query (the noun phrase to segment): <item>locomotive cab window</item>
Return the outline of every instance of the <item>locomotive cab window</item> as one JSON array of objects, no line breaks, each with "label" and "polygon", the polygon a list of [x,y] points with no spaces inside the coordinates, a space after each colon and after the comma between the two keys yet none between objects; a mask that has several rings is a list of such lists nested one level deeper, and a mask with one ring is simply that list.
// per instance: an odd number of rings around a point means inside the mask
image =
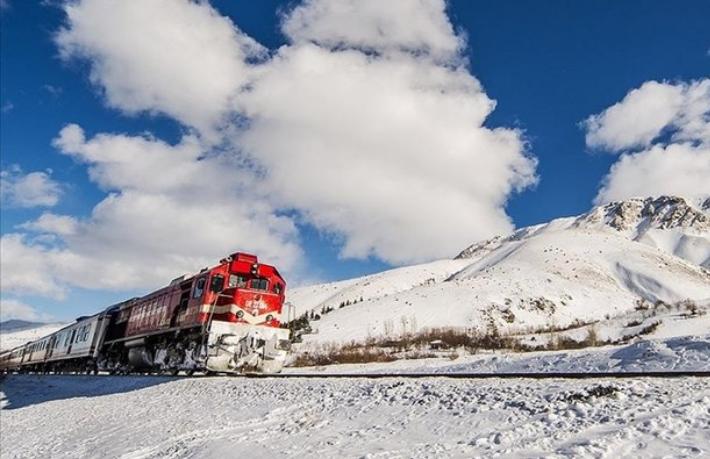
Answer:
[{"label": "locomotive cab window", "polygon": [[277,294],[279,294],[284,290],[282,284],[278,283],[278,282],[274,284],[273,288],[273,292]]},{"label": "locomotive cab window", "polygon": [[250,287],[251,289],[260,290],[267,290],[268,286],[268,282],[266,279],[256,278],[257,279],[252,279],[250,282]]},{"label": "locomotive cab window", "polygon": [[241,275],[234,274],[230,274],[229,276],[228,283],[228,288],[245,288],[247,284],[247,280],[245,276]]},{"label": "locomotive cab window", "polygon": [[195,286],[193,293],[193,298],[199,298],[202,296],[205,286],[206,280],[207,279],[203,277],[199,279],[198,279]]}]

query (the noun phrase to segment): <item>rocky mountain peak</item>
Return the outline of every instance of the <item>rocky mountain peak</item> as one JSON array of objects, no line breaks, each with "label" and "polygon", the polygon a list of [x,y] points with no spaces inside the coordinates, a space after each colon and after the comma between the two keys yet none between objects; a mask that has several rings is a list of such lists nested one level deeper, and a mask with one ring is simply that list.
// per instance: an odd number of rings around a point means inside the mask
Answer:
[{"label": "rocky mountain peak", "polygon": [[620,231],[645,228],[667,229],[680,228],[691,228],[699,230],[710,230],[710,218],[704,210],[696,208],[681,197],[673,196],[662,196],[655,198],[635,198],[622,201],[616,201],[593,209],[588,213],[581,216],[575,221],[574,227],[585,227],[597,224],[603,224]]},{"label": "rocky mountain peak", "polygon": [[500,247],[505,240],[501,236],[497,236],[491,239],[476,243],[468,247],[458,254],[454,259],[467,259],[480,257]]},{"label": "rocky mountain peak", "polygon": [[481,258],[507,243],[526,239],[542,231],[566,229],[571,228],[600,230],[608,227],[626,234],[631,240],[637,240],[650,230],[669,230],[679,228],[694,233],[710,233],[710,197],[700,207],[696,207],[683,198],[675,196],[661,196],[654,198],[636,198],[620,201],[616,201],[594,208],[590,211],[577,217],[563,218],[543,224],[522,228],[507,236],[499,236],[472,244],[457,255],[454,259],[470,259]]}]

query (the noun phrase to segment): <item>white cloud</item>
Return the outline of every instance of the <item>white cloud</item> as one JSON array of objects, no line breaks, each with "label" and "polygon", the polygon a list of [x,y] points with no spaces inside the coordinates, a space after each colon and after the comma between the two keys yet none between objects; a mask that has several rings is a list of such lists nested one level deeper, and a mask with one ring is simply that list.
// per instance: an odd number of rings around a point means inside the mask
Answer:
[{"label": "white cloud", "polygon": [[41,295],[60,299],[65,297],[67,290],[56,278],[59,273],[55,272],[56,266],[47,262],[58,254],[57,249],[50,249],[37,244],[33,244],[26,236],[17,233],[3,234],[0,240],[0,283],[3,293],[12,292],[19,294],[28,294],[35,293]]},{"label": "white cloud", "polygon": [[[460,51],[464,41],[449,22],[442,0],[414,2],[308,2],[283,18],[284,31],[291,42],[270,55],[206,3],[183,0],[129,1],[86,0],[66,3],[67,23],[56,39],[63,56],[88,60],[93,82],[104,91],[108,104],[130,113],[161,112],[195,129],[174,146],[148,136],[99,134],[88,140],[79,126],[66,126],[55,141],[56,148],[87,165],[90,178],[108,194],[86,220],[53,214],[28,223],[23,229],[56,234],[62,242],[52,249],[25,235],[8,235],[41,255],[54,276],[49,285],[112,288],[154,286],[182,271],[212,262],[230,248],[250,249],[281,268],[294,268],[301,256],[293,219],[282,216],[285,211],[341,239],[343,257],[375,256],[396,263],[450,256],[472,241],[513,229],[503,207],[510,194],[535,182],[535,160],[527,156],[524,138],[520,130],[482,127],[495,105],[469,71]],[[346,13],[355,26],[345,28]]]},{"label": "white cloud", "polygon": [[629,92],[622,101],[608,108],[601,113],[588,118],[584,123],[587,130],[586,142],[589,147],[608,149],[612,151],[647,146],[668,126],[677,118],[682,109],[684,100],[683,87],[652,81],[644,83],[641,87]]},{"label": "white cloud", "polygon": [[430,55],[436,59],[447,60],[458,57],[458,52],[465,44],[463,37],[456,34],[446,14],[446,5],[444,0],[352,0],[331,1],[327,0],[308,0],[296,7],[285,16],[282,28],[287,37],[293,42],[299,44],[310,41],[329,48],[356,48],[379,53],[391,53],[395,51],[404,51]]},{"label": "white cloud", "polygon": [[214,127],[224,121],[231,97],[246,83],[249,65],[245,60],[263,54],[263,48],[238,30],[229,19],[219,15],[207,2],[195,2],[187,0],[139,0],[115,2],[111,0],[88,0],[66,3],[64,7],[67,17],[66,25],[55,37],[63,59],[83,58],[91,61],[91,79],[104,93],[109,105],[129,113],[135,113],[143,111],[164,113],[213,137]]},{"label": "white cloud", "polygon": [[[214,263],[232,250],[254,251],[266,262],[272,263],[285,270],[294,270],[301,254],[297,244],[295,226],[289,218],[276,216],[275,211],[253,187],[250,176],[235,166],[233,158],[217,154],[207,155],[195,137],[187,136],[178,145],[170,145],[152,138],[101,134],[87,140],[80,126],[70,125],[62,130],[55,143],[59,150],[88,165],[90,178],[109,194],[95,207],[88,219],[80,221],[68,216],[45,214],[35,221],[23,225],[27,230],[55,233],[62,243],[53,249],[16,234],[6,235],[3,240],[11,250],[3,251],[3,286],[14,291],[31,291],[52,296],[61,295],[66,286],[119,289],[157,287],[176,276]],[[26,265],[27,259],[38,260],[42,267],[41,271],[50,281],[37,285],[23,275],[36,269]]]},{"label": "white cloud", "polygon": [[59,215],[49,212],[44,212],[38,219],[21,224],[19,227],[20,228],[36,232],[41,232],[54,234],[62,236],[68,236],[76,233],[78,225],[78,222],[76,218],[64,215]]},{"label": "white cloud", "polygon": [[512,230],[512,225],[502,206],[511,192],[534,182],[535,162],[524,155],[525,145],[520,132],[509,129],[487,129],[481,125],[495,105],[465,68],[440,66],[431,61],[404,54],[378,59],[355,50],[339,51],[308,44],[284,47],[262,72],[250,91],[238,99],[252,120],[236,141],[266,167],[265,185],[278,201],[300,210],[309,223],[344,237],[343,256],[354,257],[373,255],[395,264],[450,256],[472,241]]},{"label": "white cloud", "polygon": [[0,193],[2,204],[13,207],[25,207],[25,208],[42,206],[49,207],[56,205],[62,192],[61,186],[55,181],[51,179],[51,171],[42,172],[42,171],[32,172],[25,174],[18,166],[14,165],[0,172]]},{"label": "white cloud", "polygon": [[614,153],[622,153],[621,157],[605,178],[595,201],[600,203],[637,196],[651,196],[663,194],[681,195],[695,201],[701,201],[710,195],[710,104],[710,78],[688,83],[669,84],[652,81],[644,83],[640,88],[632,90],[623,100],[602,112],[587,119],[584,124],[587,129],[587,145],[602,148]]},{"label": "white cloud", "polygon": [[20,301],[13,299],[4,299],[0,299],[0,321],[4,321],[14,319],[29,321],[45,321],[53,319],[49,315],[37,312],[36,309],[29,305]]},{"label": "white cloud", "polygon": [[597,204],[634,197],[642,197],[664,195],[677,195],[686,197],[696,202],[700,202],[710,195],[710,146],[698,147],[687,144],[658,145],[641,152],[625,154],[613,165],[602,186],[596,199]]}]

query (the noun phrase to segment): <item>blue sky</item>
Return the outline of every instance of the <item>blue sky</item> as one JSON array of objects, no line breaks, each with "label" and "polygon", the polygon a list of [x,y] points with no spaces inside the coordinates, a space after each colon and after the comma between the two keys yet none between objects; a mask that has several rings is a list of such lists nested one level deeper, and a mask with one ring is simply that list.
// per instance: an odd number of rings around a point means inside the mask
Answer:
[{"label": "blue sky", "polygon": [[[482,83],[483,92],[497,104],[482,126],[522,129],[528,155],[537,159],[538,184],[507,193],[504,209],[516,227],[543,222],[556,217],[577,214],[588,209],[599,192],[601,182],[619,157],[590,149],[585,143],[585,130],[579,123],[623,99],[628,92],[648,81],[687,82],[707,78],[710,70],[710,2],[700,0],[679,2],[557,1],[449,1],[446,12],[454,29],[466,37],[466,47],[459,53],[468,60],[467,70]],[[9,1],[2,11],[1,125],[0,151],[3,170],[22,170],[16,174],[51,170],[50,178],[62,188],[56,206],[23,206],[5,202],[2,211],[2,235],[17,233],[19,225],[36,219],[50,207],[53,214],[89,219],[95,206],[107,197],[107,188],[90,179],[86,165],[74,155],[62,154],[52,142],[67,123],[79,124],[89,139],[102,132],[136,137],[146,133],[169,144],[176,144],[191,130],[179,119],[161,109],[131,112],[106,102],[101,83],[91,82],[92,60],[85,58],[62,59],[53,37],[68,20],[60,2]],[[378,271],[398,263],[399,257],[372,253],[354,258],[343,254],[344,236],[304,217],[308,210],[298,210],[298,204],[290,204],[278,214],[295,215],[296,237],[304,259],[296,277],[307,280],[335,280]],[[88,312],[146,289],[142,284],[102,285],[92,289],[90,283],[68,282],[62,296],[12,289],[3,291],[3,299],[27,304],[42,314],[64,319]],[[215,10],[232,21],[242,32],[273,52],[290,41],[280,29],[280,17],[299,2],[212,1]],[[224,253],[234,250],[254,248],[225,246]],[[60,242],[43,248],[64,248]],[[42,282],[42,273],[36,273],[37,282]]]}]

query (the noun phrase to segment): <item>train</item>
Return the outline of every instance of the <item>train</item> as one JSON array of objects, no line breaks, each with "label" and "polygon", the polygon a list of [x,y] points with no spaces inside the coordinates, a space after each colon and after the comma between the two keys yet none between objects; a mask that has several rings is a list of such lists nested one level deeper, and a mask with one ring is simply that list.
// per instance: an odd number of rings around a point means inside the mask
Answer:
[{"label": "train", "polygon": [[51,334],[21,346],[0,353],[0,372],[74,372],[123,374],[134,373],[163,373],[170,374],[202,372],[209,373],[276,373],[281,371],[290,350],[289,330],[281,326],[286,294],[286,282],[274,266],[260,263],[256,255],[238,252],[225,257],[215,266],[203,269],[197,274],[178,277],[159,290],[112,305],[94,315],[80,317],[73,323]]}]

